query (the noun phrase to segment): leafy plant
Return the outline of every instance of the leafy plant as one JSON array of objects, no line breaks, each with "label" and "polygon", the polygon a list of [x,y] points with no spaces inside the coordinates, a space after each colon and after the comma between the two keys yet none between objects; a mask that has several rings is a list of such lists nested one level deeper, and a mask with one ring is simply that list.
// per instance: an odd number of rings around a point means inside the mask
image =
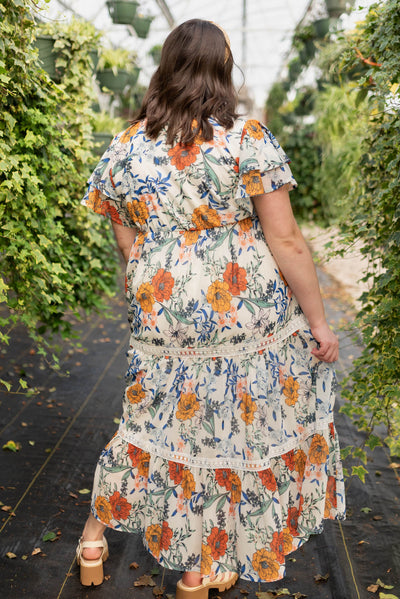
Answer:
[{"label": "leafy plant", "polygon": [[123,70],[129,72],[133,72],[134,68],[136,65],[136,53],[120,48],[109,48],[107,49],[103,49],[101,53],[98,65],[98,70],[112,69],[115,75],[119,70]]},{"label": "leafy plant", "polygon": [[91,63],[86,50],[97,45],[97,33],[76,21],[61,27],[57,33],[58,62],[65,69],[60,85],[55,85],[38,64],[38,53],[32,44],[38,29],[32,16],[36,4],[21,0],[0,0],[0,105],[2,116],[0,127],[0,213],[3,232],[0,242],[0,301],[8,307],[9,313],[1,319],[0,342],[12,343],[12,329],[18,323],[25,325],[30,335],[42,348],[46,346],[45,332],[60,332],[65,338],[72,333],[67,313],[79,315],[82,309],[88,311],[102,306],[101,294],[114,291],[116,260],[113,248],[113,240],[108,226],[80,205],[92,160],[92,130],[93,114],[90,107],[94,97],[91,85]]}]

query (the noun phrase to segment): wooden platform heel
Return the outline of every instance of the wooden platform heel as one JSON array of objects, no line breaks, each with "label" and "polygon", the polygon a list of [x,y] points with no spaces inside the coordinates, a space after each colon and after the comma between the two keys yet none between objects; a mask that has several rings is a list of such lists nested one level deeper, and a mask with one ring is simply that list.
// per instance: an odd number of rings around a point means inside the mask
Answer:
[{"label": "wooden platform heel", "polygon": [[[83,541],[82,536],[80,539],[76,551],[76,560],[79,567],[80,565],[80,578],[81,584],[85,586],[98,585],[102,584],[104,578],[103,563],[109,557],[107,539],[103,536],[102,540],[94,541]],[[82,555],[84,548],[102,548],[102,555],[97,559],[91,560],[85,559]]]}]

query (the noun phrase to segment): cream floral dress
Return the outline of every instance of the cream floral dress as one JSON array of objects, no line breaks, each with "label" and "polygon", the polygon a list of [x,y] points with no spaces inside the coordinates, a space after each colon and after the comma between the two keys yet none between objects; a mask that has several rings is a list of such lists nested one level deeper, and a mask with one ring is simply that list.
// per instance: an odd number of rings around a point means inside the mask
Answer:
[{"label": "cream floral dress", "polygon": [[214,138],[208,143],[199,136],[191,146],[167,146],[165,130],[154,141],[147,137],[143,121],[117,135],[92,174],[84,204],[116,222],[138,230],[127,265],[126,288],[131,335],[122,419],[117,433],[103,451],[96,470],[92,502],[94,517],[116,530],[141,533],[145,545],[162,566],[178,570],[196,570],[206,574],[230,569],[249,581],[274,581],[284,576],[285,556],[303,544],[311,534],[321,531],[323,518],[344,518],[344,489],[338,442],[333,422],[335,375],[332,365],[317,361],[310,352],[315,345],[309,325],[270,252],[249,196],[273,191],[285,184],[295,186],[287,157],[272,134],[259,121],[238,119],[230,131],[213,122]]}]

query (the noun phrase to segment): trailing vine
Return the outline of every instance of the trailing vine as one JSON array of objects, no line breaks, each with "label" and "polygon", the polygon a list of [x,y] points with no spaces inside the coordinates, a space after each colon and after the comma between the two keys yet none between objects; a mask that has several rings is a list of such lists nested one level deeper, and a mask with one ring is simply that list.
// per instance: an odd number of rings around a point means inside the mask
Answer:
[{"label": "trailing vine", "polygon": [[[0,127],[0,217],[2,224],[2,236],[0,240],[0,301],[7,310],[2,310],[0,342],[8,344],[12,339],[12,327],[19,323],[26,326],[31,337],[43,348],[46,344],[45,333],[59,333],[65,337],[72,333],[67,314],[79,315],[82,309],[88,311],[102,306],[101,295],[114,290],[116,263],[113,240],[108,225],[84,209],[79,202],[84,193],[86,180],[94,163],[92,135],[93,115],[90,108],[93,98],[91,87],[91,63],[87,56],[87,47],[97,45],[97,35],[94,30],[83,40],[79,38],[79,25],[71,26],[61,33],[55,45],[60,52],[59,63],[65,69],[60,85],[53,84],[38,62],[38,53],[33,44],[37,30],[34,18],[35,4],[26,0],[0,0],[0,108],[2,116]],[[2,381],[8,389],[10,383]]]}]

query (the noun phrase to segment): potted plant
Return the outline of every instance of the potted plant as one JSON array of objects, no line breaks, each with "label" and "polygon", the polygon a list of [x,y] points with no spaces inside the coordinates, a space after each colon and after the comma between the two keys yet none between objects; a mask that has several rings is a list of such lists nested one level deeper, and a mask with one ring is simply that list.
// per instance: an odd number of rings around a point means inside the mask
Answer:
[{"label": "potted plant", "polygon": [[354,4],[354,0],[325,0],[327,10],[330,17],[337,18],[342,14],[346,12],[347,4],[352,5]]},{"label": "potted plant", "polygon": [[132,24],[135,31],[138,37],[144,39],[148,36],[149,31],[151,23],[154,17],[150,16],[136,15],[133,20]]},{"label": "potted plant", "polygon": [[121,118],[112,118],[109,113],[103,111],[104,112],[97,113],[93,124],[93,130],[94,152],[97,155],[102,155],[110,144],[114,136],[125,128],[127,124],[125,120]]},{"label": "potted plant", "polygon": [[155,45],[150,49],[149,53],[151,56],[153,60],[156,65],[159,65],[161,59],[162,45]]},{"label": "potted plant", "polygon": [[118,24],[123,24],[132,25],[138,6],[138,2],[135,0],[107,0],[106,4],[113,23]]},{"label": "potted plant", "polygon": [[102,52],[99,60],[98,69],[96,76],[101,88],[105,88],[115,93],[122,93],[129,80],[130,75],[138,74],[137,68],[135,64],[136,55],[124,49],[107,49]]},{"label": "potted plant", "polygon": [[290,62],[288,66],[289,76],[289,81],[293,83],[297,79],[301,72],[302,68],[302,66],[299,58],[297,57],[290,61]]},{"label": "potted plant", "polygon": [[317,38],[322,39],[328,34],[330,28],[331,20],[332,19],[326,18],[321,18],[323,19],[318,19],[313,22],[313,27]]}]

